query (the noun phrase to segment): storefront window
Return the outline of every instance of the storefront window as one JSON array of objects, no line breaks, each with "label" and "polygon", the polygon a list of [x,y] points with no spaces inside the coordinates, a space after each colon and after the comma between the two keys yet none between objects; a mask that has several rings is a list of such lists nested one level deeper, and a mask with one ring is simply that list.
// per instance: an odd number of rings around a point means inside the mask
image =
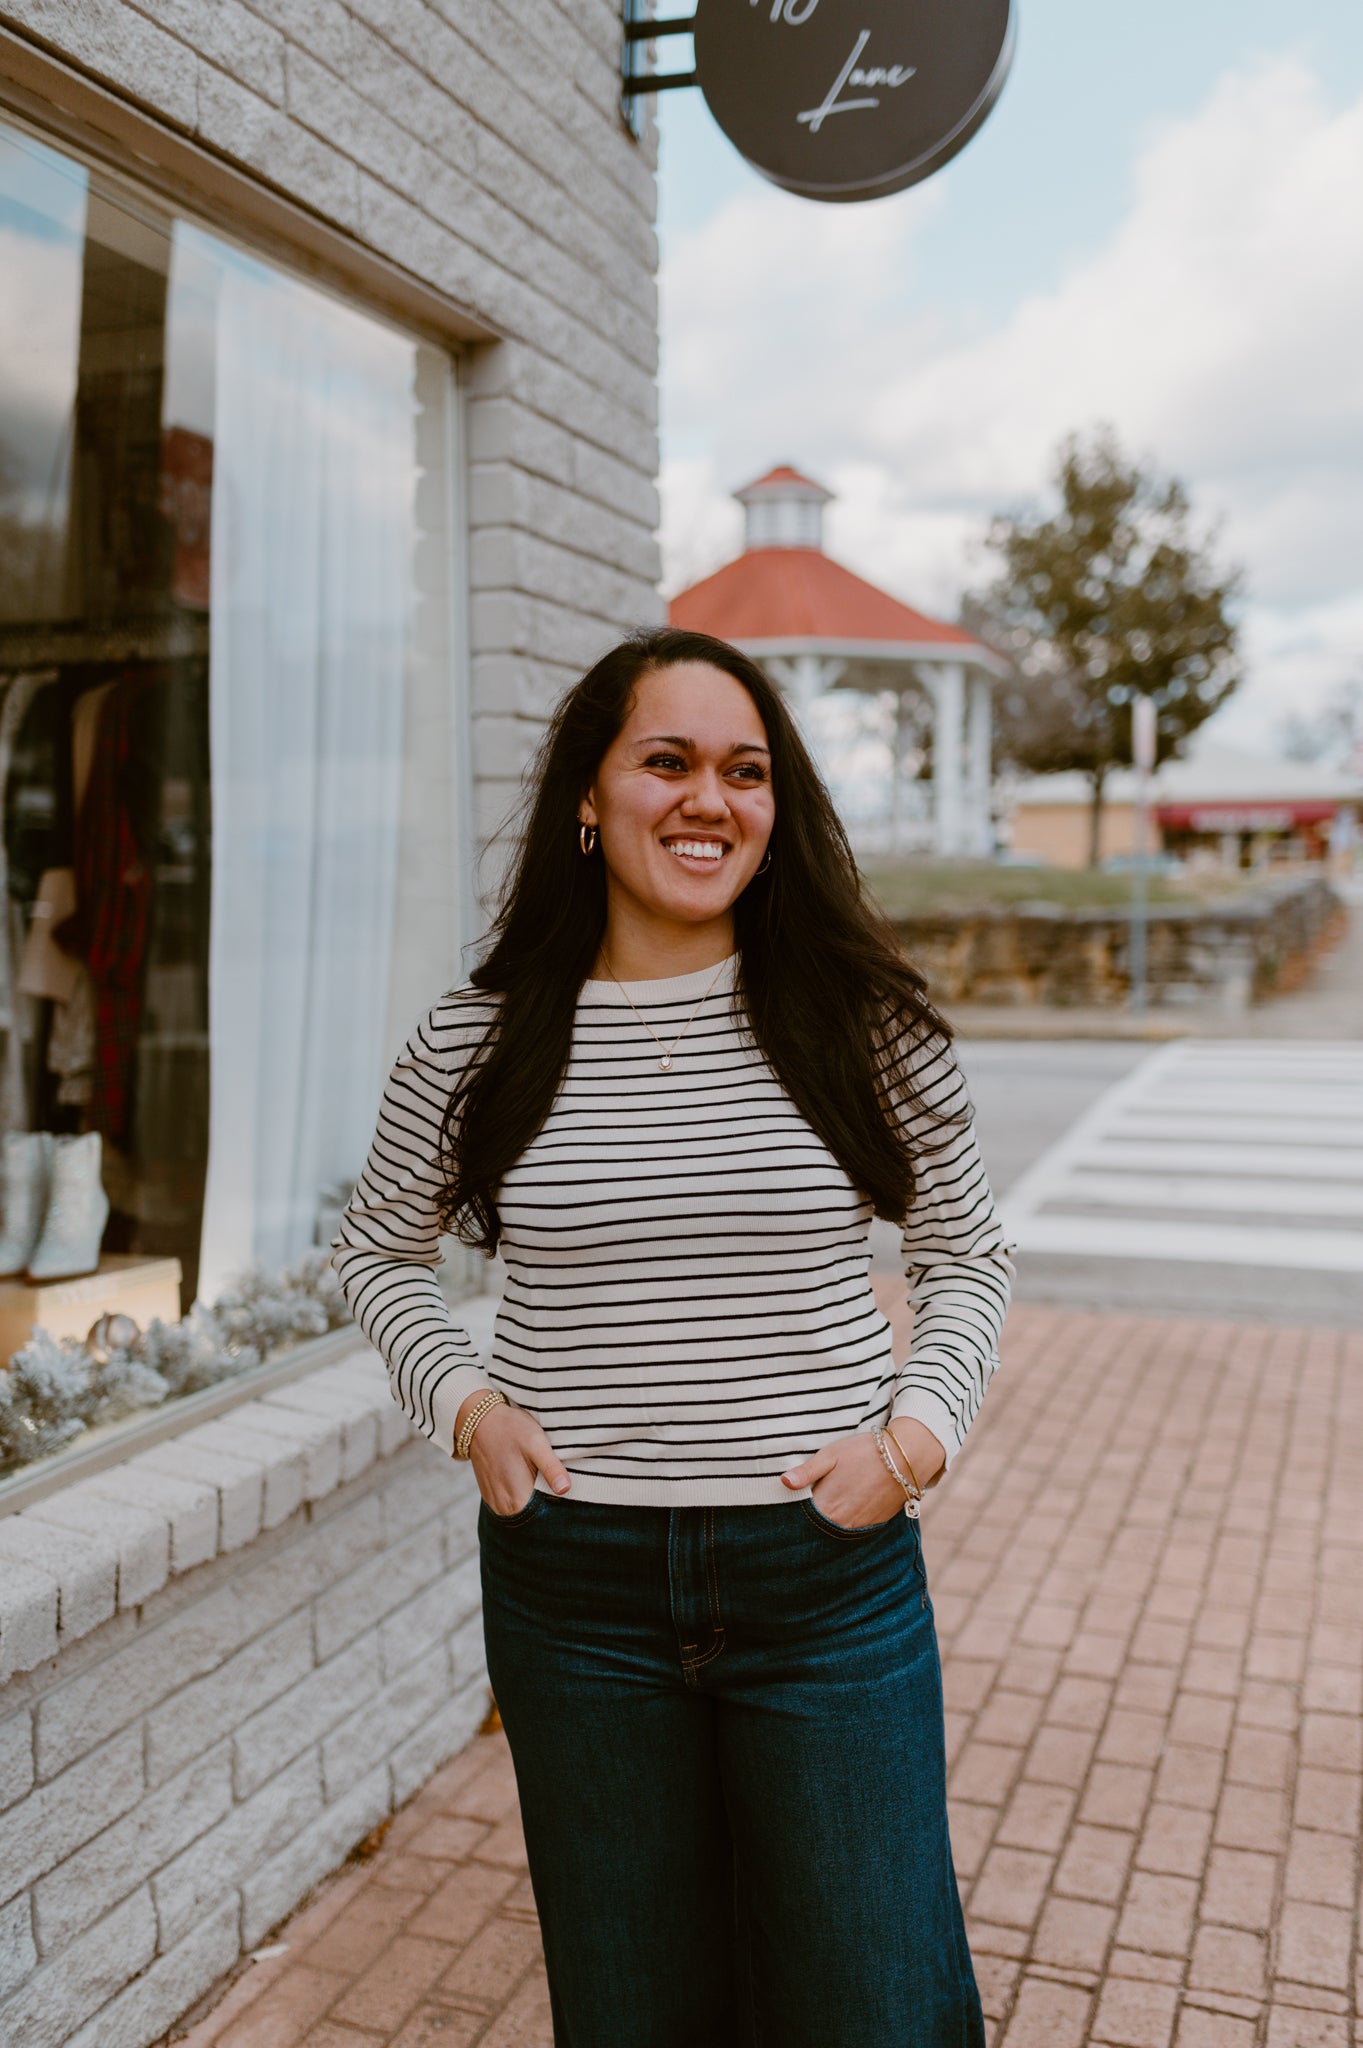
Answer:
[{"label": "storefront window", "polygon": [[99,168],[87,168],[18,127],[0,133],[0,799],[0,1109],[0,1289],[98,1272],[112,1308],[140,1274],[179,1261],[181,1308],[250,1265],[281,1266],[326,1234],[335,1201],[362,1161],[384,1068],[405,1025],[457,972],[454,695],[451,686],[450,364],[438,351],[235,248]]}]

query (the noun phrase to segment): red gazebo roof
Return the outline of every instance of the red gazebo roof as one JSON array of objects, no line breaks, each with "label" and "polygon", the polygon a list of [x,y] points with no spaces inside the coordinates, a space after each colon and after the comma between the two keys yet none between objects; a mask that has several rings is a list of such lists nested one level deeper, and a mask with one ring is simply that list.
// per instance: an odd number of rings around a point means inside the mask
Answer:
[{"label": "red gazebo roof", "polygon": [[927,617],[854,573],[815,547],[754,547],[673,598],[668,611],[671,624],[741,644],[800,641],[858,642],[952,647],[983,653],[981,643],[961,628]]},{"label": "red gazebo roof", "polygon": [[780,464],[732,495],[740,502],[745,502],[755,494],[767,492],[783,492],[794,486],[801,495],[816,495],[824,501],[830,500],[834,494],[824,486],[787,464]]}]

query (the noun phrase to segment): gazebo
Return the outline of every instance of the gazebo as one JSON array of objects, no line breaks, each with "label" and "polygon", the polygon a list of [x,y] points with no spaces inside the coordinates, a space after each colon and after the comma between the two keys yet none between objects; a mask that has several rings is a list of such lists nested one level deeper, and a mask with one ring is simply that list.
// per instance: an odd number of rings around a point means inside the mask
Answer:
[{"label": "gazebo", "polygon": [[[734,495],[746,511],[743,554],[675,596],[670,605],[671,623],[729,640],[757,660],[803,715],[816,696],[834,689],[897,695],[897,735],[904,730],[903,701],[912,691],[926,692],[933,706],[932,846],[936,855],[987,855],[991,850],[991,684],[1006,672],[1002,659],[964,630],[921,614],[823,552],[823,508],[835,494],[788,466],[778,466]],[[895,772],[899,773],[903,750],[896,744]]]}]

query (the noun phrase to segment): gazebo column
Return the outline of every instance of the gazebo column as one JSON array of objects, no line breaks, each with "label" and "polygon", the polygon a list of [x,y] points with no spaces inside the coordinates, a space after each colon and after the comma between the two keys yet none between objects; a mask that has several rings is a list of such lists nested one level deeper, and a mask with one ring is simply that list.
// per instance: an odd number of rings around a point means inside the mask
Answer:
[{"label": "gazebo column", "polygon": [[770,657],[765,665],[773,681],[792,701],[803,726],[806,722],[810,708],[816,697],[834,688],[845,671],[846,663],[842,660],[813,653],[803,653],[793,656]]},{"label": "gazebo column", "polygon": [[847,665],[842,659],[812,653],[802,653],[794,656],[769,657],[762,663],[770,678],[791,703],[804,741],[821,774],[827,777],[828,767],[812,728],[810,710],[816,698],[834,688],[844,673]]},{"label": "gazebo column", "polygon": [[992,690],[988,677],[977,672],[970,677],[968,717],[966,819],[965,849],[974,855],[987,858],[993,851],[993,832],[991,814],[992,770]]},{"label": "gazebo column", "polygon": [[936,664],[929,674],[935,709],[933,736],[933,849],[938,857],[954,857],[966,851],[964,828],[965,672],[961,664]]}]

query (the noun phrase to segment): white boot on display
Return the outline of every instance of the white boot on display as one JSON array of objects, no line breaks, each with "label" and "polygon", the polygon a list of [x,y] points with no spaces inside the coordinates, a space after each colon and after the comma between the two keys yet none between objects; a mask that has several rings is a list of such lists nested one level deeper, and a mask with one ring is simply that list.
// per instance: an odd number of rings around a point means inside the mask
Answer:
[{"label": "white boot on display", "polygon": [[52,1139],[47,1133],[12,1132],[5,1135],[0,1150],[0,1201],[3,1205],[3,1222],[0,1226],[0,1278],[23,1273],[42,1233],[48,1198]]},{"label": "white boot on display", "polygon": [[101,1179],[102,1147],[99,1132],[91,1132],[75,1137],[58,1137],[52,1141],[50,1188],[41,1238],[27,1265],[28,1277],[35,1281],[71,1278],[94,1272],[98,1268],[100,1246],[110,1207]]}]

